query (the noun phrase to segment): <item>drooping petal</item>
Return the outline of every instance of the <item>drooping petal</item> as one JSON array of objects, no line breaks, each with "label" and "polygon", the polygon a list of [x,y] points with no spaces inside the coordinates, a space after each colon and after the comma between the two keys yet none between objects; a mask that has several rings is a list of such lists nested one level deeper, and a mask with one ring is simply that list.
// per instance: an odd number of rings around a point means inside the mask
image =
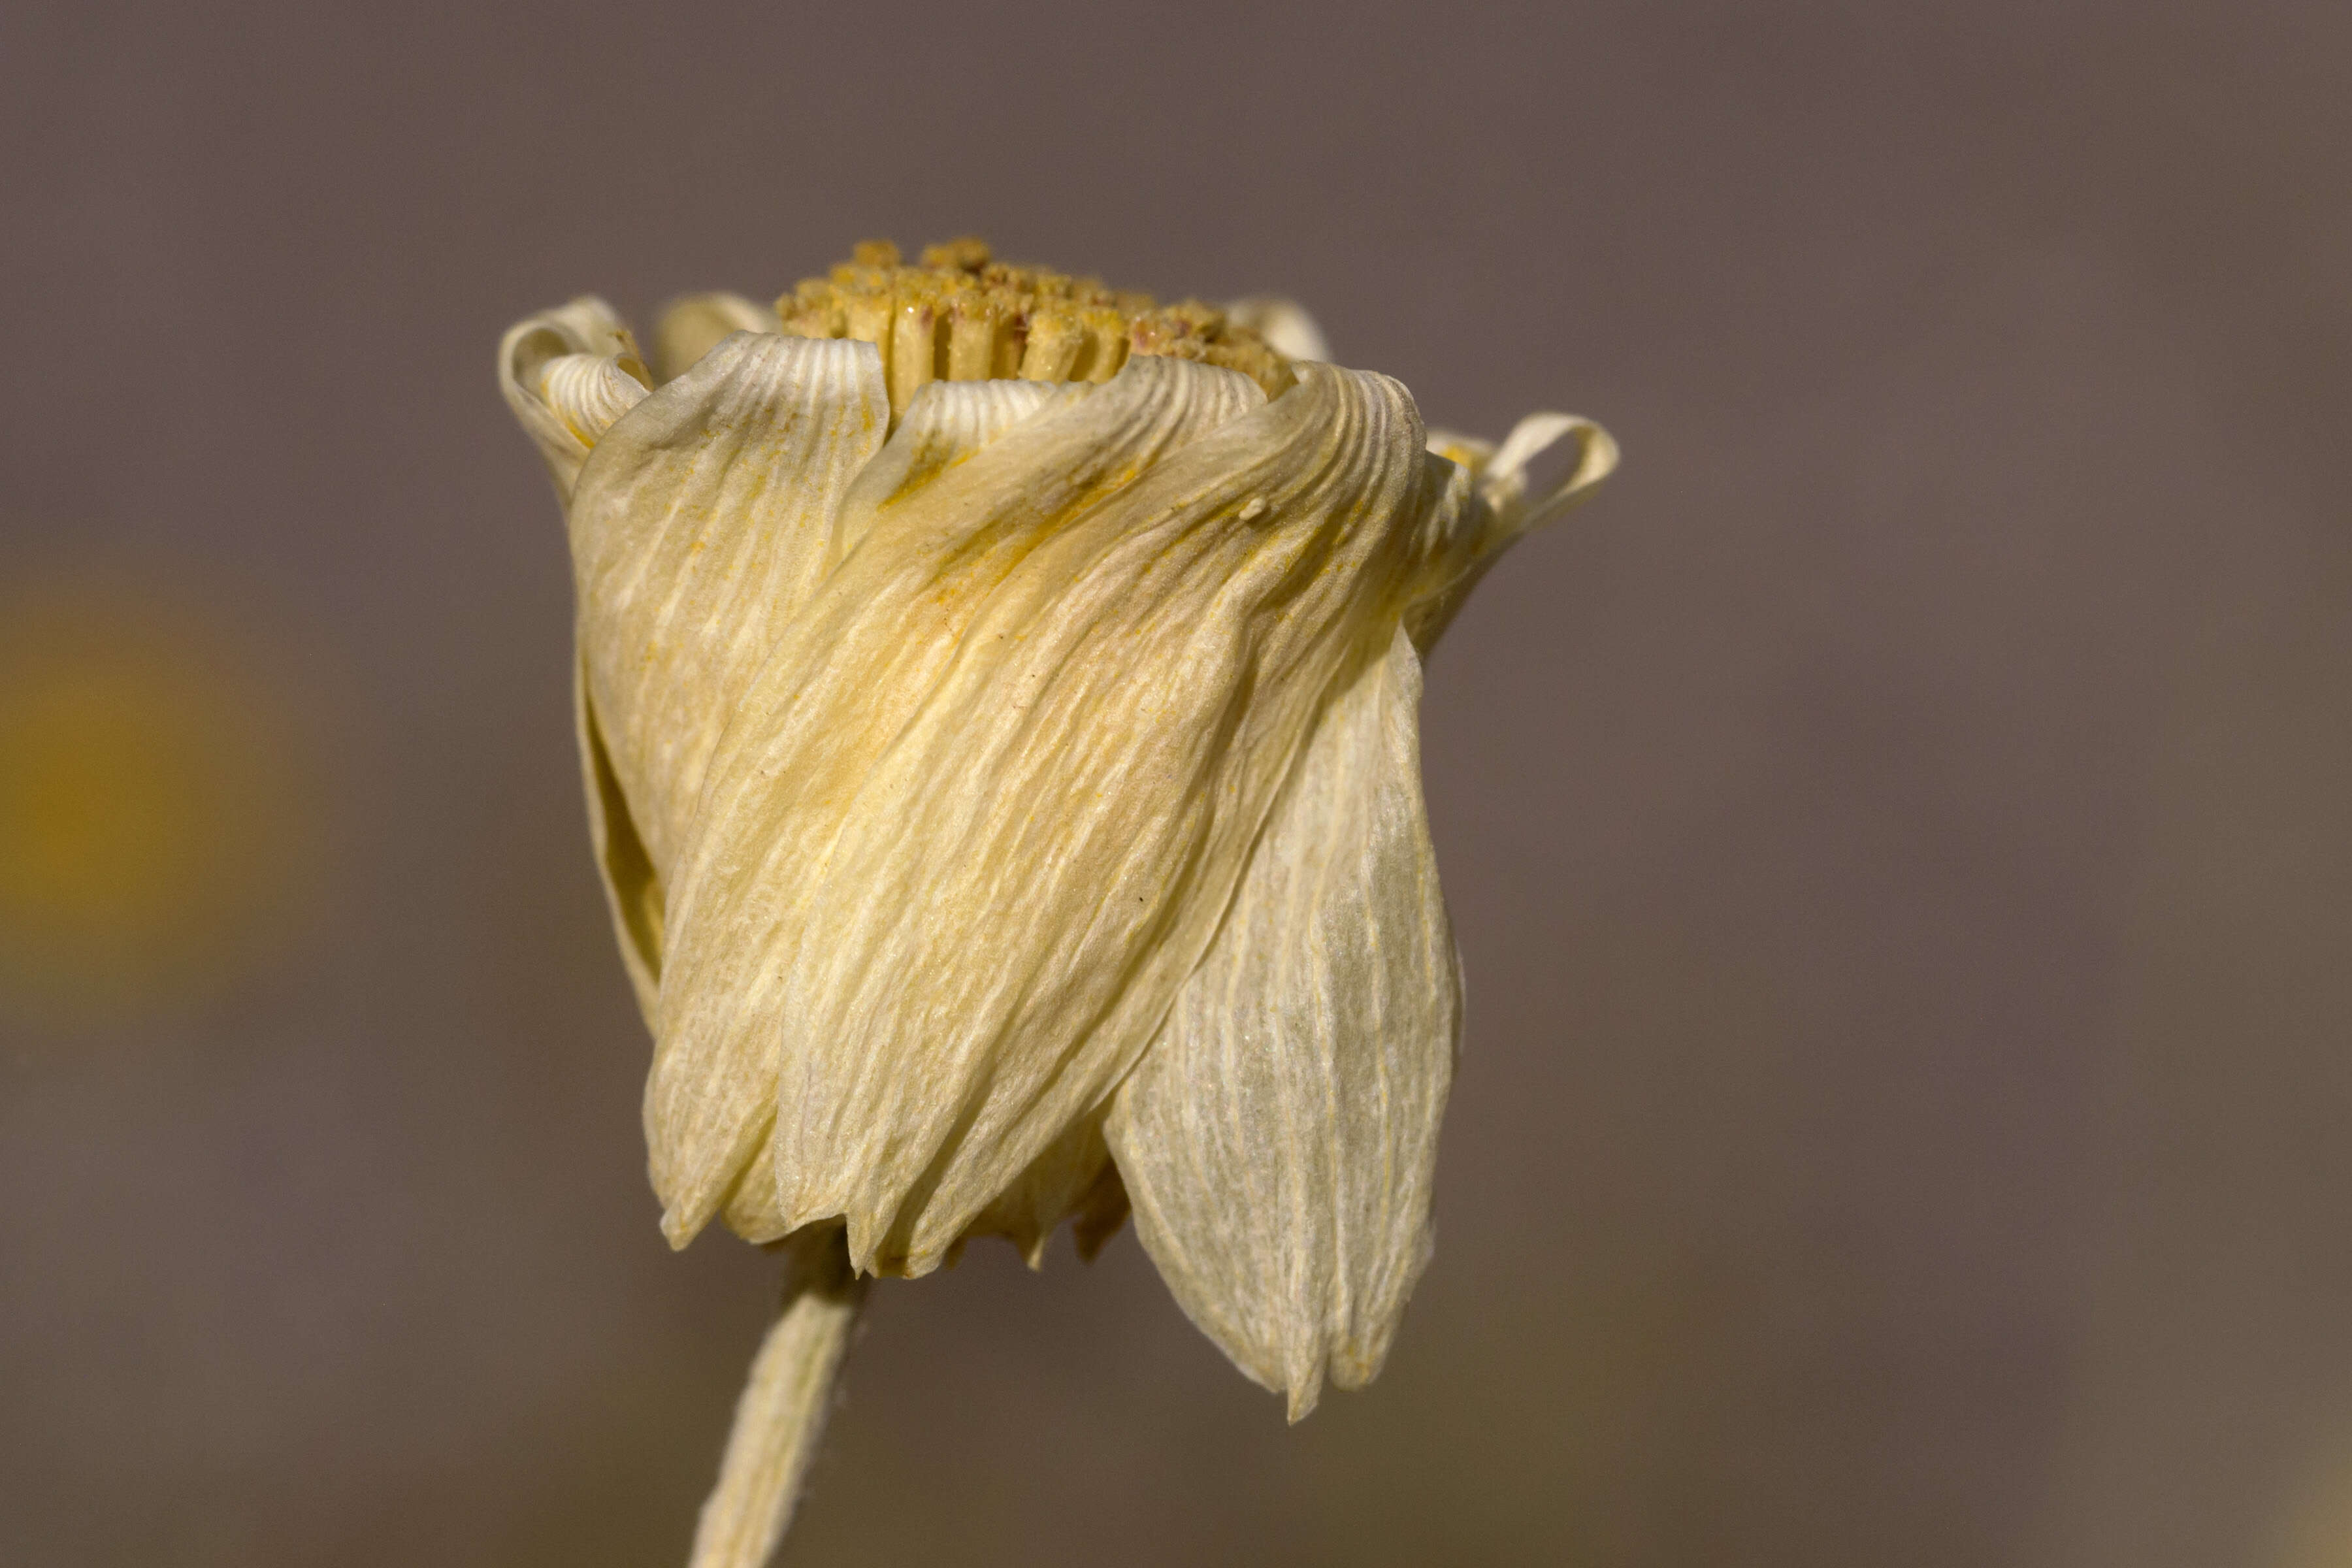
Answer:
[{"label": "drooping petal", "polygon": [[605,434],[581,471],[569,512],[589,696],[614,773],[656,871],[666,875],[686,835],[710,752],[781,628],[810,597],[826,564],[836,506],[886,434],[888,411],[874,350],[856,342],[737,334],[638,405]]},{"label": "drooping petal", "polygon": [[1132,1201],[1139,1236],[1185,1311],[1255,1381],[1287,1394],[1293,1421],[1312,1409],[1324,1382],[1356,1388],[1377,1373],[1430,1249],[1430,1206],[1437,1134],[1460,1036],[1461,986],[1419,788],[1417,722],[1421,665],[1402,629],[1384,656],[1369,663],[1330,706],[1286,786],[1213,947],[1180,993],[1158,1039],[1117,1094],[1106,1132]]},{"label": "drooping petal", "polygon": [[498,374],[501,393],[513,413],[538,447],[562,497],[567,499],[593,443],[583,438],[549,403],[543,381],[551,362],[571,355],[614,356],[620,369],[649,385],[632,337],[615,311],[599,298],[587,296],[529,318],[510,329],[502,338],[498,353]]},{"label": "drooping petal", "polygon": [[1088,1110],[1131,1066],[1205,944],[1330,679],[1382,612],[1413,533],[1421,433],[1401,388],[1329,371],[1257,413],[1201,440],[1038,547],[992,599],[944,681],[869,777],[829,852],[810,926],[786,985],[776,1163],[790,1209],[850,1215],[853,1255],[919,1273],[1072,1119]]},{"label": "drooping petal", "polygon": [[[1041,1268],[1048,1242],[1065,1220],[1070,1221],[1080,1259],[1090,1261],[1128,1220],[1128,1198],[1102,1133],[1107,1107],[1074,1124],[991,1203],[950,1247],[946,1259],[951,1266],[964,1244],[973,1237],[997,1236],[1011,1241],[1033,1269]],[[764,1245],[793,1232],[795,1225],[783,1207],[774,1173],[772,1140],[762,1137],[752,1159],[727,1195],[720,1215],[727,1226],[744,1240]]]},{"label": "drooping petal", "polygon": [[[677,1246],[701,1227],[770,1136],[782,1050],[782,982],[810,927],[811,904],[829,849],[869,773],[940,684],[978,613],[1039,545],[1162,459],[1264,401],[1246,378],[1189,364],[1152,360],[1104,387],[1053,386],[1013,392],[1010,383],[931,383],[842,510],[841,538],[856,542],[774,649],[712,762],[692,855],[677,875],[668,918],[669,977],[645,1116],[656,1189],[668,1206],[664,1226]],[[1016,396],[1030,398],[1027,415],[1007,426]],[[770,1222],[798,1225],[798,1206]]]},{"label": "drooping petal", "polygon": [[773,308],[731,292],[714,291],[683,297],[667,304],[658,318],[654,335],[654,366],[661,381],[667,382],[683,374],[728,336],[738,331],[761,334],[780,334],[784,328]]},{"label": "drooping petal", "polygon": [[[1384,378],[1313,366],[1297,390],[1188,446],[1040,540],[988,596],[939,681],[857,786],[775,951],[792,956],[772,1007],[783,1046],[776,1083],[777,1180],[795,1220],[845,1214],[859,1266],[922,1273],[1047,1144],[1096,1106],[1131,1066],[1208,942],[1281,782],[1338,671],[1393,621],[1418,549],[1422,435],[1408,396]],[[1213,374],[1180,362],[1143,376]],[[739,1006],[729,1024],[769,1026]]]}]

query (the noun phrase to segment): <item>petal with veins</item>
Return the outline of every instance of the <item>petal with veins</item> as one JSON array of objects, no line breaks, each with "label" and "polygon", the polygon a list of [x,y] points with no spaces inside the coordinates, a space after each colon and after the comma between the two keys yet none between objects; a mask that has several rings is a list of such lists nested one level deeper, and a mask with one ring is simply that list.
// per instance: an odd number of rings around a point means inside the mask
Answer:
[{"label": "petal with veins", "polygon": [[593,449],[608,427],[646,396],[650,387],[626,368],[621,354],[600,355],[582,353],[562,355],[548,362],[540,374],[543,401],[585,449]]},{"label": "petal with veins", "polygon": [[661,381],[667,382],[684,374],[728,336],[738,331],[761,334],[781,334],[784,327],[772,308],[732,292],[715,291],[688,296],[672,301],[662,310],[654,333],[654,366]]},{"label": "petal with veins", "polygon": [[[1465,548],[1457,562],[1458,570],[1433,591],[1423,591],[1406,616],[1418,651],[1425,658],[1485,574],[1520,537],[1559,518],[1587,497],[1616,467],[1620,451],[1607,431],[1588,419],[1557,413],[1538,413],[1523,418],[1498,449],[1458,437],[1432,441],[1432,450],[1458,466],[1445,490],[1441,509],[1451,509]],[[1567,472],[1530,500],[1527,466],[1566,436],[1577,437],[1576,458]]]},{"label": "petal with veins", "polygon": [[[1264,397],[1245,377],[1171,361],[1137,361],[1137,370],[1104,386],[1047,388],[1028,416],[1003,428],[1002,383],[934,383],[842,510],[841,537],[856,541],[745,695],[710,772],[691,855],[674,880],[668,923],[669,978],[646,1112],[655,1185],[669,1208],[664,1226],[679,1246],[706,1222],[769,1132],[784,1030],[782,980],[803,942],[837,940],[810,925],[821,870],[863,784],[944,678],[976,616],[1039,546],[1171,453],[1243,416]],[[960,454],[940,444],[955,427],[981,444]],[[1005,1173],[1009,1181],[1040,1151],[1031,1148]],[[831,1101],[840,1090],[829,1081],[809,1090]],[[840,1075],[856,1070],[845,1042]]]},{"label": "petal with veins", "polygon": [[1287,1394],[1294,1422],[1311,1409],[1326,1379],[1343,1388],[1360,1387],[1378,1372],[1430,1249],[1430,1202],[1439,1122],[1450,1087],[1461,1022],[1461,986],[1419,788],[1417,721],[1421,665],[1402,631],[1331,704],[1287,785],[1213,948],[1184,985],[1157,1040],[1116,1097],[1108,1131],[1145,1246],[1188,1315],[1255,1381]]},{"label": "petal with veins", "polygon": [[[1050,531],[988,596],[938,682],[858,785],[808,881],[804,936],[782,932],[791,961],[774,1010],[783,1048],[775,1090],[778,1181],[795,1222],[845,1214],[859,1266],[922,1273],[1062,1130],[1094,1107],[1131,1067],[1207,943],[1275,796],[1336,675],[1396,614],[1419,547],[1422,431],[1402,387],[1377,376],[1313,366],[1297,389],[1169,456],[1126,488]],[[770,883],[801,882],[790,866],[771,863]],[[1161,374],[1219,374],[1179,361]]]},{"label": "petal with veins", "polygon": [[664,909],[663,891],[611,763],[596,717],[589,700],[585,668],[575,661],[574,684],[575,735],[582,764],[593,853],[626,970],[643,1016],[650,1028],[656,1021]]},{"label": "petal with veins", "polygon": [[812,595],[827,562],[834,512],[856,475],[882,444],[888,416],[877,360],[870,345],[738,333],[634,408],[604,435],[582,469],[569,511],[589,697],[612,764],[654,866],[666,881],[690,820],[709,754],[779,630]]},{"label": "petal with veins", "polygon": [[633,339],[616,313],[603,300],[586,295],[566,305],[535,314],[509,330],[501,340],[497,359],[500,391],[517,418],[538,447],[562,497],[568,500],[590,447],[547,402],[542,384],[550,362],[567,355],[618,356],[634,375],[642,371]]}]

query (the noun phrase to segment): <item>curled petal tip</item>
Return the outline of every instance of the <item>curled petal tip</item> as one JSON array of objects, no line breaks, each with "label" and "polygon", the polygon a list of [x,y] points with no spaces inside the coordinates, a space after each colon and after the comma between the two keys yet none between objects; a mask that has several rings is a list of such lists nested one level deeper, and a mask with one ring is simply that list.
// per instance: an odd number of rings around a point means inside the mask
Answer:
[{"label": "curled petal tip", "polygon": [[[1622,450],[1608,431],[1593,420],[1548,410],[1523,417],[1479,475],[1479,489],[1508,523],[1512,535],[1527,532],[1553,521],[1586,497],[1618,467]],[[1528,495],[1528,465],[1561,440],[1572,436],[1579,442],[1575,458],[1566,473],[1538,495]]]},{"label": "curled petal tip", "polygon": [[642,368],[627,356],[577,353],[559,356],[548,362],[541,374],[541,396],[566,427],[585,447],[593,447],[611,426],[648,394]]}]

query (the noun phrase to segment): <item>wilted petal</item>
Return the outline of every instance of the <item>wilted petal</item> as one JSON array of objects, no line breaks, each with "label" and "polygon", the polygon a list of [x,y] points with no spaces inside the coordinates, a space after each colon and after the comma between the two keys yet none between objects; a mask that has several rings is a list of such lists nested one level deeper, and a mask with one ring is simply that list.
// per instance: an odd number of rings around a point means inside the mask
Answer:
[{"label": "wilted petal", "polygon": [[784,329],[773,308],[734,293],[716,291],[683,297],[664,307],[654,334],[655,368],[664,383],[683,374],[728,336],[738,331],[760,334],[780,334]]},{"label": "wilted petal", "polygon": [[574,666],[575,734],[582,764],[593,848],[626,970],[642,1013],[649,1027],[656,1024],[662,945],[663,903],[661,887],[614,772],[588,696],[585,667]]},{"label": "wilted petal", "polygon": [[[1554,412],[1539,412],[1522,418],[1478,474],[1479,489],[1504,524],[1505,542],[1557,519],[1583,499],[1617,468],[1621,452],[1609,432],[1589,418]],[[1561,439],[1573,436],[1578,440],[1577,456],[1568,471],[1546,489],[1531,497],[1528,492],[1528,466]]]},{"label": "wilted petal", "polygon": [[922,1272],[1068,1123],[1092,1110],[1132,1065],[1207,943],[1289,765],[1337,673],[1387,616],[1415,551],[1422,436],[1408,397],[1386,379],[1315,366],[1295,392],[1187,447],[1043,540],[988,597],[942,679],[866,777],[825,855],[777,1007],[784,1047],[777,1088],[777,1177],[795,1217],[846,1214],[859,1265]]},{"label": "wilted petal", "polygon": [[1402,632],[1339,696],[1318,728],[1268,826],[1213,947],[1183,987],[1159,1037],[1115,1099],[1107,1133],[1133,1203],[1139,1236],[1187,1314],[1256,1382],[1287,1394],[1293,1421],[1313,1407],[1323,1382],[1356,1388],[1377,1373],[1430,1248],[1430,1203],[1439,1122],[1450,1086],[1462,1016],[1459,977],[1419,789],[1417,722],[1421,665]]},{"label": "wilted petal", "polygon": [[919,1273],[1072,1121],[1092,1108],[1131,1067],[1207,943],[1283,779],[1334,678],[1385,612],[1414,542],[1422,434],[1402,390],[1383,379],[1318,367],[1293,393],[1192,444],[1038,545],[990,599],[943,681],[867,778],[827,857],[809,925],[783,992],[777,1166],[791,1210],[850,1217],[853,1257]]},{"label": "wilted petal", "polygon": [[584,296],[564,306],[539,313],[515,325],[502,338],[497,359],[500,391],[515,416],[539,448],[561,495],[568,499],[593,442],[583,438],[548,401],[544,383],[550,363],[567,356],[614,357],[619,366],[639,381],[646,381],[633,339],[616,313],[601,299]]},{"label": "wilted petal", "polygon": [[[976,616],[1038,545],[1163,457],[1263,402],[1256,385],[1239,376],[1173,362],[1151,362],[1105,387],[1061,386],[1013,395],[1000,383],[933,383],[842,510],[842,536],[859,541],[784,636],[745,698],[710,772],[692,855],[678,873],[669,912],[669,980],[646,1111],[655,1186],[668,1206],[664,1226],[679,1246],[706,1222],[769,1134],[782,1049],[781,985],[809,926],[812,900],[833,842],[869,773],[938,687]],[[1005,427],[1013,396],[1029,396],[1029,416]]]},{"label": "wilted petal", "polygon": [[964,1241],[973,1237],[1001,1236],[1012,1242],[1033,1269],[1040,1268],[1050,1237],[1066,1218],[1074,1218],[1075,1239],[1081,1258],[1089,1261],[1125,1221],[1129,1212],[1128,1197],[1104,1137],[1104,1110],[1081,1118],[1046,1148],[1020,1177],[995,1197],[950,1248],[950,1260]]},{"label": "wilted petal", "polygon": [[[1557,519],[1585,499],[1618,466],[1619,448],[1605,428],[1580,416],[1547,412],[1525,416],[1498,449],[1462,437],[1433,436],[1431,449],[1460,468],[1446,489],[1444,505],[1465,544],[1452,575],[1416,601],[1406,616],[1416,647],[1426,657],[1487,570],[1523,535]],[[1527,466],[1564,437],[1572,436],[1578,440],[1575,460],[1550,486],[1530,496]]]},{"label": "wilted petal", "polygon": [[656,869],[666,874],[685,837],[710,752],[782,626],[809,599],[826,564],[834,512],[854,477],[884,441],[888,411],[874,350],[859,343],[739,333],[638,405],[605,435],[581,472],[569,511],[589,696],[611,763]]},{"label": "wilted petal", "polygon": [[541,389],[546,405],[584,447],[592,450],[610,426],[647,395],[650,386],[626,367],[623,354],[582,354],[562,355],[547,363],[541,374]]},{"label": "wilted petal", "polygon": [[1323,333],[1309,313],[1295,301],[1279,296],[1255,296],[1230,302],[1225,312],[1235,323],[1257,333],[1270,348],[1291,360],[1326,362],[1331,357]]}]

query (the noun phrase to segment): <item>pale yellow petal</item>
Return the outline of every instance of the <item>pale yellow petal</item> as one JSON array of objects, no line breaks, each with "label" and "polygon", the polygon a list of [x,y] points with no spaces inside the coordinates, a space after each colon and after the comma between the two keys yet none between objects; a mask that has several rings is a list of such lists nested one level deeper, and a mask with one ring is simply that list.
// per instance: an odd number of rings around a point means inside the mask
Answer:
[{"label": "pale yellow petal", "polygon": [[[646,1106],[655,1186],[669,1208],[664,1226],[678,1246],[707,1222],[767,1137],[781,1051],[780,991],[785,972],[803,942],[834,939],[810,931],[810,901],[831,846],[870,770],[917,715],[954,659],[974,616],[1036,547],[1163,458],[1264,402],[1247,378],[1173,361],[1150,361],[1107,385],[1043,388],[1026,417],[1004,427],[1005,395],[988,383],[932,384],[843,511],[842,536],[857,542],[788,632],[745,697],[710,772],[692,857],[672,886],[663,1023]],[[960,428],[981,444],[959,455],[940,447],[943,432]]]},{"label": "pale yellow petal", "polygon": [[585,669],[574,664],[575,734],[582,764],[593,853],[628,977],[648,1027],[656,1024],[662,942],[663,891],[611,763],[588,694]]},{"label": "pale yellow petal", "polygon": [[1050,1238],[1065,1219],[1072,1219],[1080,1258],[1090,1259],[1127,1219],[1129,1209],[1126,1193],[1107,1145],[1103,1127],[1106,1111],[1099,1110],[1075,1122],[981,1213],[950,1250],[950,1262],[955,1249],[974,1237],[1002,1236],[1012,1243],[1033,1269],[1040,1268]]},{"label": "pale yellow petal", "polygon": [[928,383],[916,392],[888,441],[862,472],[837,513],[831,555],[835,562],[856,546],[877,519],[939,477],[949,467],[976,453],[1005,431],[1053,404],[1074,402],[1078,390],[1010,379]]},{"label": "pale yellow petal", "polygon": [[503,336],[498,353],[498,374],[501,393],[512,412],[538,447],[562,497],[568,498],[591,446],[546,401],[542,377],[551,362],[568,355],[618,356],[625,366],[637,366],[635,344],[617,314],[601,299],[586,295],[566,305],[541,312],[515,325]]},{"label": "pale yellow petal", "polygon": [[728,336],[736,331],[777,335],[784,327],[773,308],[734,293],[715,291],[687,296],[668,303],[660,313],[654,334],[655,367],[660,380],[667,383],[686,373]]},{"label": "pale yellow petal", "polygon": [[[1503,542],[1553,521],[1584,499],[1619,466],[1620,451],[1610,433],[1589,418],[1553,412],[1539,412],[1522,418],[1484,467],[1478,477],[1480,491],[1499,516],[1507,533]],[[1576,456],[1567,471],[1542,491],[1528,494],[1528,466],[1559,442],[1572,436],[1578,443]]]},{"label": "pale yellow petal", "polygon": [[1377,1373],[1430,1249],[1430,1204],[1439,1122],[1450,1087],[1461,1022],[1460,982],[1420,793],[1417,724],[1421,666],[1401,630],[1384,657],[1371,661],[1330,706],[1287,784],[1213,948],[1184,985],[1157,1040],[1117,1095],[1108,1130],[1144,1243],[1186,1313],[1255,1381],[1287,1394],[1293,1421],[1313,1407],[1324,1382],[1356,1388]]},{"label": "pale yellow petal", "polygon": [[863,1263],[921,1273],[1066,1125],[1092,1108],[1130,1068],[1209,939],[1282,779],[1334,676],[1381,615],[1413,539],[1422,433],[1401,388],[1378,378],[1318,368],[1297,390],[1187,447],[1039,546],[992,598],[941,685],[874,770],[829,850],[808,929],[784,987],[776,1161],[789,1211],[849,1216],[852,1254]]},{"label": "pale yellow petal", "polygon": [[[1465,437],[1433,435],[1431,450],[1461,469],[1450,479],[1447,501],[1466,547],[1451,576],[1423,595],[1407,614],[1407,624],[1418,649],[1425,658],[1483,576],[1520,537],[1559,518],[1588,497],[1617,468],[1620,449],[1605,429],[1580,416],[1545,412],[1524,417],[1498,448]],[[1549,485],[1530,494],[1527,466],[1562,439],[1573,437],[1578,443],[1573,462]]]},{"label": "pale yellow petal", "polygon": [[549,361],[541,373],[541,399],[585,450],[593,448],[614,422],[646,397],[650,388],[625,367],[623,355],[566,354]]},{"label": "pale yellow petal", "polygon": [[877,363],[870,347],[852,342],[738,333],[645,400],[604,437],[583,468],[569,511],[583,651],[593,705],[613,767],[656,869],[666,878],[690,821],[709,753],[777,634],[813,593],[828,560],[835,511],[854,477],[882,444],[888,416]]},{"label": "pale yellow petal", "polygon": [[[1297,389],[1181,450],[1038,542],[988,597],[940,680],[865,778],[823,854],[772,1007],[783,1050],[777,1080],[777,1176],[793,1217],[846,1214],[859,1266],[923,1272],[1037,1154],[1125,1075],[1205,946],[1294,755],[1339,669],[1394,622],[1420,545],[1421,428],[1402,389],[1381,377],[1312,366]],[[1216,374],[1185,363],[1145,375]],[[772,1026],[738,1010],[731,1026]]]},{"label": "pale yellow petal", "polygon": [[1236,324],[1254,331],[1273,350],[1291,360],[1326,362],[1331,358],[1323,331],[1305,309],[1295,301],[1279,296],[1254,296],[1231,302],[1225,309],[1227,316]]}]

